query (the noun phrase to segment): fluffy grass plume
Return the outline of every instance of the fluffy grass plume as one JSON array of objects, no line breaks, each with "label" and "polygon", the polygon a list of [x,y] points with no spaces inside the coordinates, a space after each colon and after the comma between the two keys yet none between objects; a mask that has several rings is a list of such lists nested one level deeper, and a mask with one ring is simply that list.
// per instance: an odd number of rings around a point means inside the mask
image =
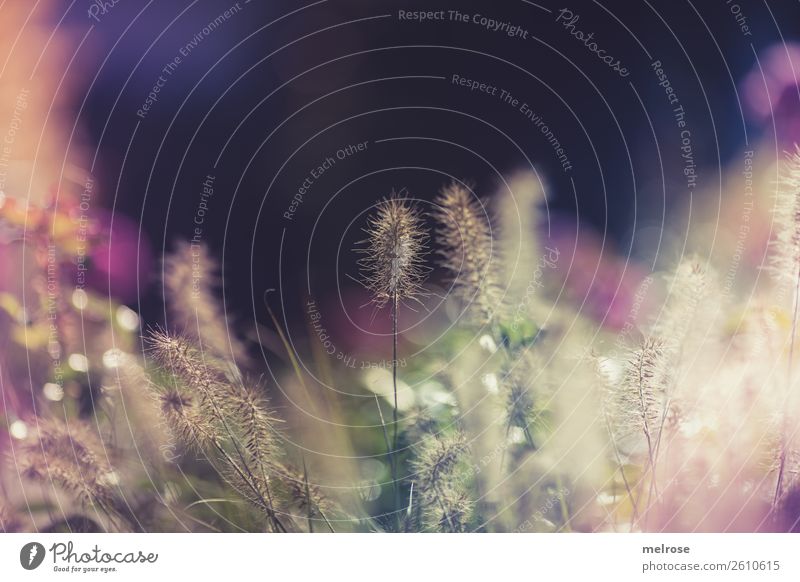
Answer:
[{"label": "fluffy grass plume", "polygon": [[655,448],[658,431],[663,414],[664,396],[668,382],[668,371],[666,367],[665,350],[663,341],[653,338],[646,338],[637,348],[630,351],[619,385],[611,388],[609,411],[613,412],[617,425],[618,434],[621,439],[635,435],[641,435],[646,439],[648,456],[652,459]]},{"label": "fluffy grass plume", "polygon": [[[682,260],[668,276],[668,291],[669,295],[652,328],[651,335],[660,338],[664,343],[664,347],[672,352],[673,358],[672,364],[677,365],[678,352],[697,342],[697,338],[690,337],[691,332],[698,327],[700,322],[708,317],[710,313],[700,313],[701,308],[713,289],[714,276],[698,257],[693,256]],[[715,304],[719,305],[720,300],[716,297]]]},{"label": "fluffy grass plume", "polygon": [[774,236],[770,242],[770,266],[773,274],[780,283],[790,285],[792,289],[793,304],[791,317],[790,340],[786,381],[786,390],[782,415],[780,443],[777,455],[778,461],[776,484],[772,504],[772,509],[775,516],[784,491],[784,482],[790,445],[788,435],[788,416],[786,409],[792,398],[791,392],[793,381],[793,364],[797,326],[800,302],[800,146],[795,145],[795,151],[788,155],[783,171],[780,187],[777,192],[773,209]]},{"label": "fluffy grass plume", "polygon": [[[265,400],[252,388],[242,385],[228,377],[225,372],[206,361],[200,350],[190,339],[157,331],[151,334],[150,340],[155,357],[164,370],[172,374],[175,381],[157,394],[162,410],[168,423],[178,428],[177,432],[186,436],[189,443],[202,446],[213,441],[219,442],[234,437],[238,437],[244,450],[250,453],[254,459],[264,463],[277,454],[278,445],[277,430],[278,418],[267,408]],[[183,424],[191,429],[182,429]]]},{"label": "fluffy grass plume", "polygon": [[772,238],[770,242],[770,268],[772,275],[780,281],[788,282],[796,288],[800,272],[800,146],[795,145],[795,151],[788,155],[784,165],[779,187],[776,192],[773,208],[773,227]]},{"label": "fluffy grass plume", "polygon": [[397,459],[395,453],[398,441],[397,354],[398,344],[398,309],[401,302],[418,298],[423,292],[423,283],[429,270],[424,263],[427,247],[428,235],[417,207],[409,199],[393,195],[378,204],[373,215],[369,217],[365,232],[367,236],[358,250],[365,255],[359,262],[363,284],[371,293],[373,302],[379,309],[389,304],[391,309],[392,335],[392,359],[391,363],[394,399],[393,414],[393,438],[389,454],[395,493],[395,503],[399,505],[399,492],[397,484]]},{"label": "fluffy grass plume", "polygon": [[324,528],[333,533],[334,529],[328,517],[338,513],[338,507],[329,497],[324,494],[320,486],[309,481],[307,471],[304,465],[302,473],[289,465],[284,468],[284,481],[287,487],[288,496],[291,504],[300,514],[306,516],[309,532],[314,532],[314,521],[320,521],[324,523]]},{"label": "fluffy grass plume", "polygon": [[507,435],[512,426],[522,430],[527,444],[532,448],[535,448],[534,434],[539,425],[546,422],[541,410],[537,408],[534,396],[533,379],[537,375],[530,358],[523,356],[511,365],[507,365],[502,377],[501,388],[505,401],[505,422]]},{"label": "fluffy grass plume", "polygon": [[650,483],[644,504],[646,513],[653,495],[658,496],[657,481],[657,466],[662,435],[669,406],[668,393],[670,380],[669,351],[662,340],[648,336],[637,348],[630,351],[619,381],[611,382],[601,368],[597,368],[600,384],[606,392],[606,401],[603,407],[604,421],[608,429],[615,456],[620,468],[627,493],[633,505],[634,520],[638,520],[637,505],[631,494],[631,485],[626,478],[620,456],[622,450],[628,455],[639,455],[639,450],[644,449],[644,472],[650,476]]},{"label": "fluffy grass plume", "polygon": [[441,264],[449,274],[454,293],[464,301],[471,304],[471,309],[481,324],[488,324],[494,321],[503,297],[499,263],[493,255],[496,251],[491,226],[484,207],[470,191],[459,183],[454,182],[441,190],[435,201],[437,208],[434,215],[439,224],[436,234]]},{"label": "fluffy grass plume", "polygon": [[24,443],[17,455],[20,472],[26,478],[45,484],[55,485],[72,494],[86,506],[106,515],[112,522],[117,514],[114,491],[118,479],[107,458],[105,447],[96,433],[82,421],[74,419],[67,424],[54,420],[38,420],[38,436]]},{"label": "fluffy grass plume", "polygon": [[393,195],[378,204],[373,215],[369,217],[365,231],[367,237],[357,250],[365,255],[359,262],[363,283],[371,293],[373,301],[377,307],[382,308],[388,303],[395,303],[419,297],[423,292],[423,284],[428,271],[424,263],[424,258],[427,252],[428,235],[417,207],[407,199]]},{"label": "fluffy grass plume", "polygon": [[197,397],[193,398],[175,388],[169,388],[158,395],[159,407],[164,420],[172,434],[183,443],[198,450],[202,450],[214,442],[214,427],[207,417],[202,414],[197,405]]},{"label": "fluffy grass plume", "polygon": [[512,297],[519,298],[525,296],[526,289],[530,282],[531,270],[542,255],[540,236],[541,207],[546,200],[540,178],[534,171],[522,171],[515,174],[508,180],[507,186],[496,191],[495,198],[500,234],[498,241],[500,252],[503,257],[504,281],[508,286]]},{"label": "fluffy grass plume", "polygon": [[215,462],[221,477],[242,496],[264,512],[273,531],[287,531],[287,520],[280,517],[279,502],[286,485],[280,481],[284,471],[282,466],[276,426],[279,421],[266,406],[266,402],[254,390],[229,379],[223,371],[208,363],[199,348],[189,339],[158,331],[152,333],[150,341],[156,358],[164,370],[172,375],[174,381],[164,389],[156,389],[156,395],[165,421],[173,432],[187,444],[203,452]]},{"label": "fluffy grass plume", "polygon": [[411,465],[416,490],[418,494],[421,524],[424,530],[446,532],[465,532],[468,524],[473,505],[468,493],[462,469],[462,465],[466,457],[467,445],[463,434],[457,433],[450,435],[426,435],[415,449],[416,455]]},{"label": "fluffy grass plume", "polygon": [[247,351],[245,345],[230,330],[230,317],[220,305],[216,290],[221,286],[221,281],[219,265],[209,252],[205,244],[188,243],[180,241],[173,252],[165,256],[163,264],[163,279],[164,289],[173,326],[182,329],[184,334],[200,342],[202,347],[219,357],[230,358],[241,365],[247,361]]},{"label": "fluffy grass plume", "polygon": [[20,522],[12,512],[7,507],[0,503],[0,532],[5,533],[9,533],[21,531],[21,526]]}]

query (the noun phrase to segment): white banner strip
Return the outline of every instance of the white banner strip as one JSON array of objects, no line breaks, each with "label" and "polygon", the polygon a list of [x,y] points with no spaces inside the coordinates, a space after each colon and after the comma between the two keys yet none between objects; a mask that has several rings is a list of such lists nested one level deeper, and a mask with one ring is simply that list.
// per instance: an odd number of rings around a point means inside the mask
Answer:
[{"label": "white banner strip", "polygon": [[410,534],[404,535],[354,534],[318,535],[220,534],[0,534],[0,580],[100,579],[118,581],[165,580],[171,577],[195,576],[197,580],[243,581],[245,575],[257,575],[260,580],[396,581],[447,579],[483,581],[537,579],[566,576],[566,580],[775,580],[800,580],[800,538],[790,534],[555,534]]}]

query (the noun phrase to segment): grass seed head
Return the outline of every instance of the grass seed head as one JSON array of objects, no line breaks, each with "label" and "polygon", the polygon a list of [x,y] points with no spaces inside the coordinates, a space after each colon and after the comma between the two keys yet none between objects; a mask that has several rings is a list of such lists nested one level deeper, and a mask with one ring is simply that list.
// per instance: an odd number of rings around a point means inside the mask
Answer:
[{"label": "grass seed head", "polygon": [[392,301],[400,302],[417,298],[423,294],[423,284],[429,270],[425,265],[424,258],[427,253],[428,235],[417,207],[408,199],[393,195],[378,204],[374,213],[369,219],[365,230],[367,237],[357,251],[365,255],[359,262],[363,284],[372,294],[375,305],[380,308]]},{"label": "grass seed head", "polygon": [[441,264],[448,273],[456,295],[470,304],[481,324],[487,324],[497,317],[502,302],[503,292],[492,228],[484,207],[469,190],[457,182],[442,189],[435,201],[438,209],[433,213],[438,222],[437,239],[440,248]]}]

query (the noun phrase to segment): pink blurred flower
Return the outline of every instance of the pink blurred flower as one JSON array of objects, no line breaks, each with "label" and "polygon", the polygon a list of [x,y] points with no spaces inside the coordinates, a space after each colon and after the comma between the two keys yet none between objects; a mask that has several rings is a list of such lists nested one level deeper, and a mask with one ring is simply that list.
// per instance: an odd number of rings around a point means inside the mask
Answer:
[{"label": "pink blurred flower", "polygon": [[627,322],[639,285],[646,275],[639,265],[616,255],[612,242],[601,238],[595,231],[584,227],[576,234],[576,225],[571,219],[553,215],[551,219],[551,234],[546,244],[559,250],[560,258],[557,269],[559,284],[564,283],[567,299],[580,306],[583,313],[614,330],[619,330]]},{"label": "pink blurred flower", "polygon": [[752,119],[768,127],[774,125],[778,140],[785,144],[800,140],[800,43],[780,43],[763,50],[759,55],[759,61],[745,77],[741,84],[746,109]]},{"label": "pink blurred flower", "polygon": [[93,217],[99,231],[97,239],[90,250],[86,280],[87,286],[98,292],[123,302],[132,302],[147,289],[152,277],[153,257],[151,246],[148,239],[140,234],[138,224],[117,212],[100,211]]}]

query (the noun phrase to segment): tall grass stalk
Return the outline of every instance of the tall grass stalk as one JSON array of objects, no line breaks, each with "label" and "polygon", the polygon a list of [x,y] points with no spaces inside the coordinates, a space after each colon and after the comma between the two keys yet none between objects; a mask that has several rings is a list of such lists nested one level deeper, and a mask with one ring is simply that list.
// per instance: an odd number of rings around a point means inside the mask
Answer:
[{"label": "tall grass stalk", "polygon": [[791,316],[790,341],[786,377],[786,385],[783,400],[776,484],[771,506],[773,517],[777,519],[778,509],[783,493],[783,484],[789,451],[788,422],[789,415],[786,409],[790,403],[793,378],[793,365],[800,298],[800,146],[795,145],[795,150],[787,156],[773,208],[773,216],[775,228],[770,245],[771,270],[778,280],[791,283],[793,291],[793,304]]}]

